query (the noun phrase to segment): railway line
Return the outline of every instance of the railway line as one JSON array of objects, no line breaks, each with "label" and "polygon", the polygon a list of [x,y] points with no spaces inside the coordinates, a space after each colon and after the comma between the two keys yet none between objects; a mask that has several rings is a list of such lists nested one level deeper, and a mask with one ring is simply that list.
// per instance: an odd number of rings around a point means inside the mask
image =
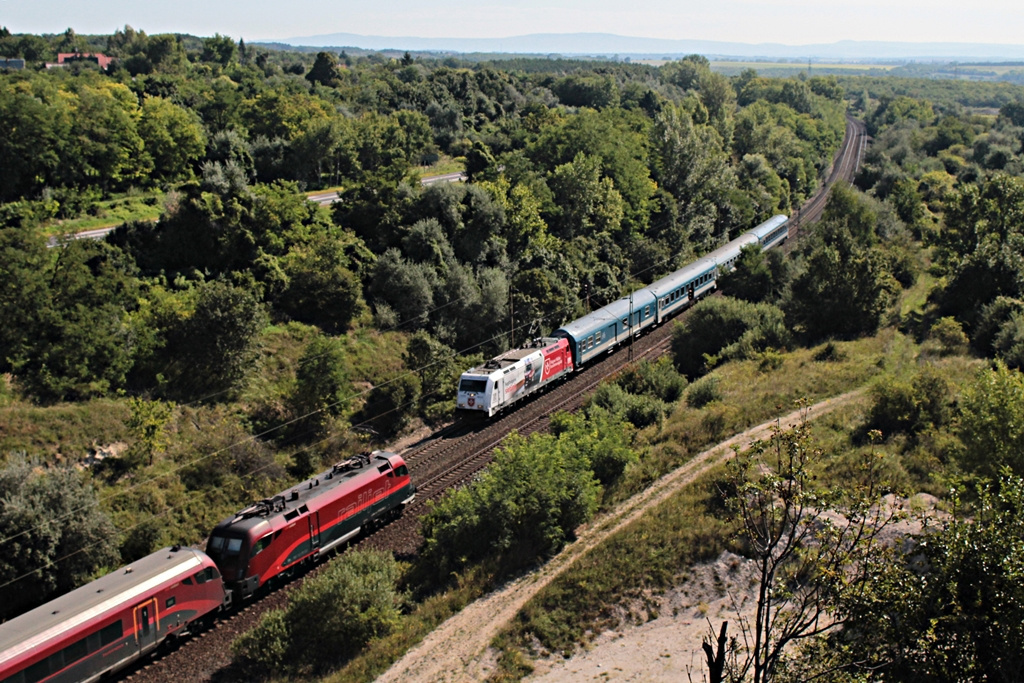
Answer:
[{"label": "railway line", "polygon": [[[577,410],[600,382],[640,359],[654,359],[667,352],[671,342],[671,325],[663,325],[630,342],[629,346],[589,364],[559,384],[518,406],[514,411],[477,424],[457,423],[444,428],[402,452],[419,490],[416,500],[399,519],[383,525],[353,543],[350,547],[390,550],[400,557],[414,557],[420,541],[418,521],[430,500],[437,500],[448,490],[473,479],[492,459],[494,451],[511,432],[526,435],[547,431],[551,413]],[[320,571],[319,565],[305,575],[220,619],[208,630],[122,676],[134,683],[154,683],[164,681],[225,681],[246,680],[242,674],[231,669],[231,642],[242,633],[256,625],[264,612],[287,605],[288,594],[304,580]],[[864,124],[848,116],[844,140],[821,190],[806,202],[794,216],[786,249],[791,249],[807,226],[820,218],[827,200],[828,189],[838,180],[853,181],[868,140]],[[675,318],[684,320],[688,311]]]}]

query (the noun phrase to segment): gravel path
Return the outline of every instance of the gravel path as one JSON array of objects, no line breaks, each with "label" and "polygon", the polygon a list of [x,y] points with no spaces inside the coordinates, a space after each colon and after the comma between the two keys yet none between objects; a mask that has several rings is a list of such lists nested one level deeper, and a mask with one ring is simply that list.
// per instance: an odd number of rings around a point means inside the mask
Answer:
[{"label": "gravel path", "polygon": [[[859,397],[863,390],[858,390],[814,404],[809,410],[798,410],[750,429],[700,454],[673,472],[663,477],[646,490],[588,525],[573,543],[547,564],[471,604],[437,628],[378,679],[378,683],[439,683],[468,683],[485,679],[494,668],[493,655],[489,650],[490,642],[530,599],[587,552],[614,534],[733,454],[733,447],[748,448],[753,442],[767,438],[772,427],[780,422],[786,426],[825,415]],[[583,681],[597,675],[608,681],[607,669],[602,673],[586,673]],[[616,676],[616,680],[649,680],[641,678]],[[565,680],[565,676],[548,680]]]}]

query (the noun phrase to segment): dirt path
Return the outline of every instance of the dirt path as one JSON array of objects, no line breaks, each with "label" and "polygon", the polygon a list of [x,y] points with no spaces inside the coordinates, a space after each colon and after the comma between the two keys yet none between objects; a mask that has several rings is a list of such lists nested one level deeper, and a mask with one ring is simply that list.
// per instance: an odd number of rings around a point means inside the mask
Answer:
[{"label": "dirt path", "polygon": [[708,470],[732,455],[734,445],[746,450],[751,443],[769,436],[771,428],[779,422],[784,426],[795,424],[804,418],[812,420],[852,401],[863,392],[856,390],[818,403],[805,410],[797,411],[754,427],[700,454],[683,466],[661,478],[649,488],[593,522],[582,531],[577,540],[544,566],[473,603],[441,625],[379,678],[378,682],[468,683],[485,679],[494,666],[487,653],[491,641],[531,598],[587,552],[683,487],[693,482]]}]

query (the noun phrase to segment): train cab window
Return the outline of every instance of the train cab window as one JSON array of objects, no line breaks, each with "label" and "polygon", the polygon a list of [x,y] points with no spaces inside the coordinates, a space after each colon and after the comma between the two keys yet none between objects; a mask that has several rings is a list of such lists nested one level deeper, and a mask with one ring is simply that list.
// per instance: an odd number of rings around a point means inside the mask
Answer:
[{"label": "train cab window", "polygon": [[379,473],[383,474],[389,471],[391,468],[389,464],[383,464],[378,467],[378,469]]},{"label": "train cab window", "polygon": [[[201,584],[219,577],[219,575],[214,567],[208,567],[193,575],[197,584]],[[241,539],[237,539],[240,543],[241,543]]]},{"label": "train cab window", "polygon": [[239,554],[242,545],[243,539],[239,538],[228,538],[225,549],[225,554],[229,556]]},{"label": "train cab window", "polygon": [[262,538],[254,545],[250,555],[250,557],[254,557],[257,555],[269,546],[273,539],[272,534],[268,534]]},{"label": "train cab window", "polygon": [[208,552],[217,553],[223,550],[226,540],[224,536],[212,535],[208,545]]},{"label": "train cab window", "polygon": [[395,474],[400,477],[408,475],[408,469],[406,465],[401,465],[395,469]]},{"label": "train cab window", "polygon": [[481,393],[486,390],[486,380],[482,379],[464,379],[460,381],[459,391]]}]

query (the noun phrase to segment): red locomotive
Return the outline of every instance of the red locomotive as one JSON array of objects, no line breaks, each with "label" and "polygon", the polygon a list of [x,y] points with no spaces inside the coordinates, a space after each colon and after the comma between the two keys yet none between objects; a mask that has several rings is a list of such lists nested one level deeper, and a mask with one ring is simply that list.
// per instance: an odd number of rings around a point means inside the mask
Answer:
[{"label": "red locomotive", "polygon": [[272,498],[257,503],[217,525],[208,542],[208,554],[194,548],[168,547],[0,625],[0,683],[74,683],[97,680],[149,653],[168,638],[187,634],[191,626],[230,604],[235,596],[246,597],[269,580],[355,537],[362,529],[400,512],[416,495],[405,461],[395,453],[377,452],[358,455]]},{"label": "red locomotive", "polygon": [[261,501],[224,520],[213,530],[206,549],[222,572],[226,587],[241,597],[249,596],[268,581],[356,536],[365,527],[387,517],[396,515],[413,500],[416,490],[410,479],[406,462],[396,454],[377,451],[356,456],[272,498]]},{"label": "red locomotive", "polygon": [[227,599],[218,569],[205,553],[191,548],[172,547],[163,549],[0,625],[0,683],[68,682],[95,681],[105,674],[124,667],[153,650],[166,639],[187,633],[191,625],[218,610]]}]

